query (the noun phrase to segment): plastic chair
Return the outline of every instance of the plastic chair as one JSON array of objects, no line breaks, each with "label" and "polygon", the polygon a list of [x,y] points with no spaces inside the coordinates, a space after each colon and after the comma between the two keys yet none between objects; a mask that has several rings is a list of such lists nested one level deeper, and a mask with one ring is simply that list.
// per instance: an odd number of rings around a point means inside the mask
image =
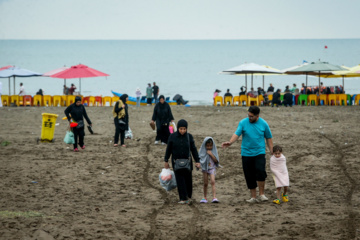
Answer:
[{"label": "plastic chair", "polygon": [[233,105],[235,106],[239,106],[240,104],[240,96],[234,96],[233,99]]},{"label": "plastic chair", "polygon": [[44,95],[43,98],[43,105],[46,106],[50,107],[52,104],[52,99],[51,95]]},{"label": "plastic chair", "polygon": [[252,97],[248,96],[248,100],[247,105],[250,106],[252,105],[252,102],[255,106],[259,106],[259,104],[258,97]]},{"label": "plastic chair", "polygon": [[360,103],[360,94],[355,95],[353,96],[354,98],[354,105],[360,105],[359,101]]},{"label": "plastic chair", "polygon": [[91,96],[89,96],[89,105],[87,106],[95,106],[95,97]]},{"label": "plastic chair", "polygon": [[298,102],[299,94],[298,94],[294,96],[294,105],[298,105]]},{"label": "plastic chair", "polygon": [[59,106],[62,106],[61,102],[62,100],[62,96],[60,95],[54,95],[52,98],[52,106],[57,106],[55,107]]},{"label": "plastic chair", "polygon": [[240,95],[239,98],[239,106],[247,106],[248,99],[246,95]]},{"label": "plastic chair", "polygon": [[233,105],[233,98],[230,96],[226,96],[224,99],[224,105],[226,106],[231,105],[229,106]]},{"label": "plastic chair", "polygon": [[337,105],[337,101],[336,94],[329,94],[328,97],[328,103],[330,106],[334,104],[331,103],[334,103],[335,107]]},{"label": "plastic chair", "polygon": [[308,105],[311,106],[313,101],[314,101],[314,105],[317,106],[318,104],[318,96],[315,94],[309,94],[308,97]]},{"label": "plastic chair", "polygon": [[10,97],[7,95],[1,95],[1,99],[3,107],[4,106],[10,106]]},{"label": "plastic chair", "polygon": [[82,104],[85,106],[89,106],[89,96],[85,96],[87,97],[83,97],[82,100]]},{"label": "plastic chair", "polygon": [[23,95],[24,106],[32,106],[32,96],[30,95],[25,95],[24,97]]},{"label": "plastic chair", "polygon": [[70,106],[71,104],[75,102],[75,97],[77,96],[73,95],[67,95],[66,98],[66,106]]},{"label": "plastic chair", "polygon": [[300,96],[299,94],[298,101],[298,105],[302,105],[302,104],[304,100],[304,105],[307,106],[307,104],[308,96],[305,94],[301,94]]},{"label": "plastic chair", "polygon": [[40,95],[35,95],[33,98],[33,106],[43,106],[43,97]]},{"label": "plastic chair", "polygon": [[95,96],[95,105],[98,106],[102,106],[102,97],[100,96]]},{"label": "plastic chair", "polygon": [[61,98],[61,106],[66,106],[67,99],[67,95],[62,95]]},{"label": "plastic chair", "polygon": [[353,106],[352,100],[352,96],[349,94],[347,94],[347,104],[351,106],[352,104]]},{"label": "plastic chair", "polygon": [[[116,105],[117,100],[118,102],[120,98],[118,96],[114,96],[113,98],[112,96],[112,107],[115,103]],[[143,96],[142,98],[146,99],[147,98]],[[141,99],[141,101],[142,101],[142,100]]]},{"label": "plastic chair", "polygon": [[102,105],[105,106],[106,106],[106,102],[107,104],[108,102],[110,107],[112,104],[112,98],[110,96],[106,96],[102,98]]},{"label": "plastic chair", "polygon": [[14,103],[15,105],[20,106],[20,102],[19,104],[20,99],[18,95],[11,95],[10,99],[10,103]]},{"label": "plastic chair", "polygon": [[269,94],[268,97],[268,105],[270,106],[273,99],[273,95],[271,94]]},{"label": "plastic chair", "polygon": [[24,96],[19,96],[19,104],[20,106],[24,106]]},{"label": "plastic chair", "polygon": [[284,94],[281,94],[280,97],[280,98],[281,103],[284,99]]},{"label": "plastic chair", "polygon": [[336,94],[336,98],[338,102],[339,100],[339,105],[343,105],[347,106],[347,95],[345,94]]},{"label": "plastic chair", "polygon": [[214,99],[214,106],[223,106],[223,97],[221,96],[216,96]]},{"label": "plastic chair", "polygon": [[258,97],[258,101],[260,105],[264,105],[264,99],[263,95],[259,95]]},{"label": "plastic chair", "polygon": [[328,95],[326,94],[321,94],[319,97],[319,104],[322,105],[328,105]]}]

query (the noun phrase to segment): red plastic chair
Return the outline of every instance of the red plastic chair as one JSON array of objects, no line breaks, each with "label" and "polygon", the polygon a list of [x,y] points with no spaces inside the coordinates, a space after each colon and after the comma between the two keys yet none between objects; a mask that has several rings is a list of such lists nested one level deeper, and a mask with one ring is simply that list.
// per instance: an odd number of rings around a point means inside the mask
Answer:
[{"label": "red plastic chair", "polygon": [[102,97],[100,96],[95,96],[95,105],[98,106],[102,106]]},{"label": "red plastic chair", "polygon": [[89,106],[90,105],[89,102],[90,104],[89,98],[90,98],[88,95],[87,97],[83,97],[82,100],[82,104],[85,106]]},{"label": "red plastic chair", "polygon": [[30,95],[25,95],[24,94],[23,99],[24,106],[31,106],[33,105],[32,96]]}]

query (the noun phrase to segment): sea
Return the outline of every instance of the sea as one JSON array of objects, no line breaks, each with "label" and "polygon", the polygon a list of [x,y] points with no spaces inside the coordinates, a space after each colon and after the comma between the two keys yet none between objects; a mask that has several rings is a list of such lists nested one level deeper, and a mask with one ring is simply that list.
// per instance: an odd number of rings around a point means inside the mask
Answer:
[{"label": "sea", "polygon": [[[65,66],[69,67],[80,63],[110,75],[106,77],[85,78],[81,79],[81,94],[85,96],[112,96],[111,91],[128,94],[133,97],[138,87],[145,96],[147,84],[156,82],[160,89],[160,93],[172,99],[175,94],[179,94],[192,105],[211,105],[214,91],[219,88],[224,94],[228,88],[233,95],[238,95],[241,86],[245,86],[245,75],[228,75],[220,74],[221,71],[246,63],[255,63],[269,66],[281,70],[307,62],[322,61],[337,65],[351,67],[360,64],[360,39],[304,39],[300,40],[0,40],[0,67],[11,65],[23,68],[40,73],[44,73]],[[25,78],[16,78],[15,93],[19,93],[19,82],[24,84],[26,94],[33,95],[41,88],[48,95],[62,95],[64,80],[50,77],[27,77]],[[294,82],[299,87],[305,80],[305,75],[265,75],[264,80],[265,91],[271,82],[276,89],[284,90],[287,85],[291,87]],[[360,93],[360,78],[345,78],[344,87],[346,93],[353,94]],[[342,78],[321,79],[325,86],[331,86],[342,85]],[[263,76],[257,75],[253,77],[253,88],[263,87]],[[9,94],[9,78],[2,78],[2,94]],[[318,86],[318,77],[308,77],[308,86]],[[67,87],[73,82],[79,91],[80,79],[66,79]],[[247,85],[251,88],[251,77],[247,75]],[[13,95],[13,79],[11,79],[10,90]]]}]

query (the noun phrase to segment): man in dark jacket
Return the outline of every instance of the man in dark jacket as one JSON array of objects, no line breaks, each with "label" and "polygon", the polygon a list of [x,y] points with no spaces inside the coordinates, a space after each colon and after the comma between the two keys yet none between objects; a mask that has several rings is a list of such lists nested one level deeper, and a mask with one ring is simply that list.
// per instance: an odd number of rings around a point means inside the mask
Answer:
[{"label": "man in dark jacket", "polygon": [[289,105],[291,108],[293,104],[293,96],[291,92],[289,91],[291,90],[289,90],[285,91],[285,93],[284,98],[282,103],[286,108]]}]

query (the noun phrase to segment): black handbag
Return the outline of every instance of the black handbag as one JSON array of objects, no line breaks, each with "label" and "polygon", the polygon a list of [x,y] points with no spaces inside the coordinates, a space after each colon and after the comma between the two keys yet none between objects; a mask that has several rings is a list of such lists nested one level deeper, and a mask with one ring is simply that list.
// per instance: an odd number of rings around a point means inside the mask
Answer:
[{"label": "black handbag", "polygon": [[120,125],[125,125],[126,123],[123,119],[119,119],[118,121]]},{"label": "black handbag", "polygon": [[76,128],[80,128],[84,127],[84,123],[83,120],[81,120],[77,122],[78,124],[76,127]]},{"label": "black handbag", "polygon": [[185,169],[189,171],[191,171],[191,156],[190,143],[189,136],[188,134],[189,150],[189,155],[188,159],[177,159],[175,160],[173,168],[174,168],[174,171],[176,171],[180,170]]}]

